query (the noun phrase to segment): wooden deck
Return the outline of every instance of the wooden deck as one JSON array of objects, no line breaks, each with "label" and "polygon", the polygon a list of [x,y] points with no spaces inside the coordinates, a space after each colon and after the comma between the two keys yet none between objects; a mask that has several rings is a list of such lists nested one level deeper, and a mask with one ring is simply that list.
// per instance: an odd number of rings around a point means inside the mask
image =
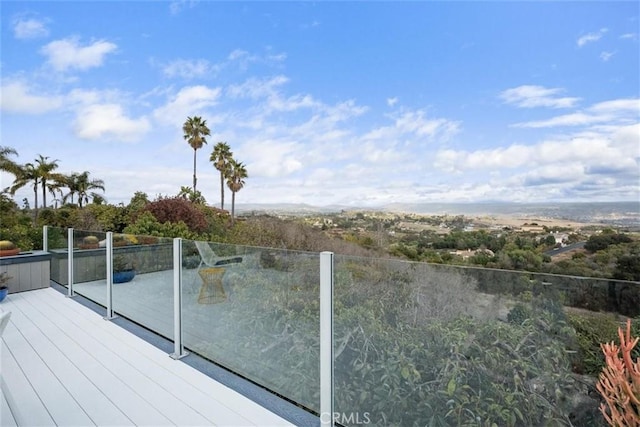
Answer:
[{"label": "wooden deck", "polygon": [[1,310],[12,312],[11,320],[2,337],[0,373],[0,426],[82,426],[105,425],[114,426],[153,425],[210,426],[214,425],[235,426],[282,426],[291,424],[261,406],[185,364],[170,358],[167,354],[109,321],[105,320],[89,309],[49,288],[10,295],[0,306]]}]

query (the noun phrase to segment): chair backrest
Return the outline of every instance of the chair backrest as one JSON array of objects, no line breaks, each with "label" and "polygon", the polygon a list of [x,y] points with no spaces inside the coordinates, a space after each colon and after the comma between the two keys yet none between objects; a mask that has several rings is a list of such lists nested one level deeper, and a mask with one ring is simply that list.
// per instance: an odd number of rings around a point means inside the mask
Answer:
[{"label": "chair backrest", "polygon": [[8,323],[11,316],[11,312],[1,312],[0,315],[0,336],[2,336],[2,334]]},{"label": "chair backrest", "polygon": [[207,242],[195,241],[195,245],[204,263],[210,266],[212,266],[216,263],[217,257],[215,253]]},{"label": "chair backrest", "polygon": [[196,247],[201,257],[203,263],[210,267],[224,265],[240,263],[244,260],[241,256],[237,256],[221,257],[217,256],[213,250],[207,242],[199,241],[194,241]]}]

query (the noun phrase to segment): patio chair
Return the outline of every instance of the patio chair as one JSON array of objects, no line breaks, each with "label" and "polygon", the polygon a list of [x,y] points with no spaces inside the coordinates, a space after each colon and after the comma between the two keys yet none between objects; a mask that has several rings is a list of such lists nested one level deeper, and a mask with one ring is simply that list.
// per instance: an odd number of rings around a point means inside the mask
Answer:
[{"label": "patio chair", "polygon": [[200,264],[198,268],[199,270],[203,264],[209,267],[218,267],[230,264],[241,263],[243,258],[239,256],[223,257],[217,256],[213,250],[207,242],[195,241],[195,245],[198,251],[201,258]]},{"label": "patio chair", "polygon": [[2,336],[3,332],[7,325],[11,316],[11,312],[0,312],[0,336]]},{"label": "patio chair", "polygon": [[[222,284],[222,278],[225,272],[225,266],[242,262],[243,258],[239,256],[223,257],[218,257],[207,242],[195,241],[195,245],[201,257],[201,261],[198,267],[198,273],[202,280],[202,284],[200,288],[198,300],[199,303],[211,304],[225,301],[227,297]],[[202,268],[204,264],[206,267]]]}]

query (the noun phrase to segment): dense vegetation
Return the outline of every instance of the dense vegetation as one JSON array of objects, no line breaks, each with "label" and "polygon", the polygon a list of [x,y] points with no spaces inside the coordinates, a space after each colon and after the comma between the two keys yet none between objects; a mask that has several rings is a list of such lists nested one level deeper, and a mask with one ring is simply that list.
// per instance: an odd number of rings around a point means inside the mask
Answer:
[{"label": "dense vegetation", "polygon": [[[385,251],[393,256],[415,261],[443,264],[478,266],[510,270],[518,270],[590,277],[611,278],[640,281],[640,236],[636,233],[606,228],[589,227],[578,231],[565,227],[536,227],[541,231],[524,231],[505,227],[498,229],[473,229],[471,220],[462,216],[439,216],[421,217],[396,215],[383,217],[359,212],[354,214],[345,213],[325,216],[322,228],[329,233],[368,248]],[[584,249],[574,249],[568,256],[556,257],[553,249],[584,241]],[[564,236],[561,244],[557,240],[557,235]],[[425,231],[423,225],[430,226]]]}]

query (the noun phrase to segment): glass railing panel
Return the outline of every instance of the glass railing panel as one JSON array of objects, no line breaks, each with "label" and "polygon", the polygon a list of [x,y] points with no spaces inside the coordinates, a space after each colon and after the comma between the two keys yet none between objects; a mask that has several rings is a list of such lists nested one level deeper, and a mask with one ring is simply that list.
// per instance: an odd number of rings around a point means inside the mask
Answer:
[{"label": "glass railing panel", "polygon": [[67,229],[59,227],[48,227],[47,236],[47,240],[48,250],[52,255],[50,267],[50,279],[57,283],[65,286],[68,284],[67,255],[68,242],[67,241]]},{"label": "glass railing panel", "polygon": [[[345,425],[359,425],[365,421],[374,425],[573,425],[603,425],[594,387],[595,379],[585,379],[577,366],[580,355],[577,335],[570,316],[586,316],[603,311],[618,310],[616,315],[637,316],[640,283],[535,274],[523,272],[465,268],[398,261],[336,256],[334,301],[335,407],[337,420]],[[617,308],[611,306],[612,298],[619,300]],[[618,296],[606,296],[611,291]]]},{"label": "glass railing panel", "polygon": [[106,232],[79,230],[74,229],[73,242],[74,251],[73,255],[74,267],[74,284],[73,288],[74,292],[102,305],[106,305]]},{"label": "glass railing panel", "polygon": [[311,253],[210,243],[185,241],[183,248],[184,268],[183,319],[184,345],[191,351],[199,354],[281,395],[315,411],[319,411],[319,254]]},{"label": "glass railing panel", "polygon": [[116,313],[144,326],[149,329],[167,338],[172,339],[174,335],[173,322],[173,246],[172,239],[128,234],[113,234],[113,309]]}]

